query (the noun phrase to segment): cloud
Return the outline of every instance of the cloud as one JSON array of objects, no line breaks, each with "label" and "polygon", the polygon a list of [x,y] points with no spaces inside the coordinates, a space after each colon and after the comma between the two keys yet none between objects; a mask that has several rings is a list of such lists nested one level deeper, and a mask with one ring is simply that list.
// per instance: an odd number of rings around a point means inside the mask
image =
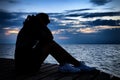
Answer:
[{"label": "cloud", "polygon": [[[71,43],[75,42],[76,43],[80,43],[81,40],[81,43],[88,42],[89,44],[89,38],[91,39],[90,41],[94,43],[96,43],[92,40],[100,41],[99,40],[101,41],[102,38],[98,38],[105,35],[101,33],[107,31],[108,31],[108,33],[114,34],[112,32],[112,30],[116,29],[120,29],[120,21],[119,16],[120,18],[120,12],[93,12],[83,12],[91,9],[79,9],[77,10],[70,10],[68,14],[67,11],[62,13],[48,13],[48,14],[50,17],[51,23],[48,25],[53,34],[57,40],[66,41],[66,43]],[[1,40],[3,36],[4,39],[6,35],[7,36],[16,36],[18,32],[22,26],[22,24],[27,15],[32,14],[36,14],[34,13],[23,13],[19,12],[15,13],[16,12],[11,13],[3,10],[0,10],[0,33],[3,33],[1,34],[0,35]],[[113,17],[117,18],[118,16],[118,19],[113,19]],[[111,32],[109,32],[110,29]],[[97,39],[96,37],[97,34]],[[114,35],[116,35],[115,33]]]},{"label": "cloud", "polygon": [[66,30],[64,29],[60,29],[56,30],[53,30],[52,33],[53,35],[58,34],[60,34]]},{"label": "cloud", "polygon": [[119,11],[115,12],[93,12],[95,13],[91,12],[92,13],[88,12],[84,12],[86,13],[82,12],[84,13],[79,12],[79,8],[78,10],[75,10],[77,12],[75,13],[72,13],[72,11],[74,12],[74,10],[73,10],[72,9],[70,13],[65,12],[67,13],[64,15],[63,14],[64,18],[61,18],[59,21],[61,25],[62,23],[66,25],[64,26],[75,27],[81,27],[81,28],[86,26],[86,27],[90,26],[88,27],[101,26],[120,26],[120,17],[119,19],[120,15],[120,12]]},{"label": "cloud", "polygon": [[83,25],[94,26],[105,26],[103,25],[112,26],[120,26],[120,20],[104,20],[98,19],[94,21],[87,21],[82,23]]},{"label": "cloud", "polygon": [[[73,15],[71,14],[66,15],[68,14],[64,15],[66,16],[62,15],[61,16],[60,18],[55,17],[57,16],[57,15],[52,18],[54,19],[52,23],[54,28],[54,26],[59,26],[55,28],[58,29],[63,29],[61,28],[66,29],[64,28],[69,29],[70,27],[73,28],[80,28],[87,27],[102,26],[120,26],[120,17],[119,19],[120,15],[120,12],[103,12],[101,13],[89,13],[83,14],[85,13],[80,14],[82,13],[74,14]],[[56,32],[53,33],[57,33],[56,34],[64,31],[60,31],[60,30]]]},{"label": "cloud", "polygon": [[69,37],[63,36],[59,36],[58,39],[64,40],[69,39]]},{"label": "cloud", "polygon": [[81,28],[77,30],[77,32],[86,33],[94,33],[98,32],[96,29],[92,28]]},{"label": "cloud", "polygon": [[98,17],[111,16],[120,16],[120,12],[101,12],[97,13],[98,12],[94,13],[79,13],[75,14],[77,13],[73,14],[69,14],[65,16],[68,17],[77,17],[81,16],[83,18],[89,18]]},{"label": "cloud", "polygon": [[5,35],[18,34],[18,33],[20,29],[18,27],[14,28],[7,27],[2,29],[5,30]]},{"label": "cloud", "polygon": [[10,0],[7,2],[12,3],[18,3],[20,1],[14,0]]},{"label": "cloud", "polygon": [[7,3],[5,2],[10,3],[18,3],[20,1],[16,0],[0,0],[0,2],[4,2]]},{"label": "cloud", "polygon": [[120,26],[95,26],[93,27],[81,28],[75,31],[82,33],[88,34],[93,33],[97,33],[103,30],[109,30],[116,29],[120,29]]},{"label": "cloud", "polygon": [[111,16],[120,16],[120,12],[104,12],[100,13],[87,13],[81,17],[86,18],[98,17]]},{"label": "cloud", "polygon": [[83,11],[94,10],[90,8],[84,8],[86,9],[82,9],[70,10],[66,10],[67,14],[69,12],[76,12],[81,11],[82,12]]},{"label": "cloud", "polygon": [[22,13],[8,12],[0,9],[0,44],[1,42],[5,43],[3,42],[7,43],[11,42],[9,43],[13,42],[14,43],[16,39],[16,37],[19,31],[22,27],[23,22],[25,18],[24,14],[25,15],[29,14],[27,13]]},{"label": "cloud", "polygon": [[32,14],[30,13],[19,13],[13,12],[9,12],[2,10],[0,10],[0,28],[7,27],[12,26],[10,27],[18,26],[22,26],[24,20],[28,14]]},{"label": "cloud", "polygon": [[[9,20],[13,18],[14,18],[16,17],[11,14],[11,13],[3,11],[0,11],[0,23],[1,27],[8,26],[12,25],[12,23],[7,20]],[[14,23],[13,22],[13,24],[14,24]]]},{"label": "cloud", "polygon": [[101,6],[106,4],[112,1],[113,0],[90,0],[90,2],[98,6]]}]

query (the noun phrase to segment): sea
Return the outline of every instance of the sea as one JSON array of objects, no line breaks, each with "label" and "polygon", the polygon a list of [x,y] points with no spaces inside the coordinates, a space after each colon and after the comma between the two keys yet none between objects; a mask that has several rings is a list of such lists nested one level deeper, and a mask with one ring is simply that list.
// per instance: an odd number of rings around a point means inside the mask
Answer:
[{"label": "sea", "polygon": [[[65,44],[63,45],[64,44],[60,45],[71,55],[75,58],[80,61],[84,61],[86,64],[87,65],[92,67],[96,67],[98,69],[102,71],[118,77],[120,77],[120,44]],[[13,44],[1,44],[0,47],[0,58],[7,58],[14,59],[14,55],[15,45]],[[58,62],[50,55],[49,55],[44,62],[47,63],[53,63],[58,64]]]}]

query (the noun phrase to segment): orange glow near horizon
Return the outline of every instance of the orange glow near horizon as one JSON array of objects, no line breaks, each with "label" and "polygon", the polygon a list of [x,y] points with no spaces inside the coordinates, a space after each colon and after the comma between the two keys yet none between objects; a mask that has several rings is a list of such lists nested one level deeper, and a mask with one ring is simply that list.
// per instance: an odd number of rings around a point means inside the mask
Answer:
[{"label": "orange glow near horizon", "polygon": [[6,30],[5,31],[5,35],[18,34],[19,30],[19,28],[13,28],[7,27],[2,29]]},{"label": "orange glow near horizon", "polygon": [[93,33],[98,32],[92,28],[79,28],[81,29],[77,30],[77,32],[86,33]]},{"label": "orange glow near horizon", "polygon": [[11,30],[9,31],[8,31],[4,34],[8,35],[13,34],[18,34],[19,31],[17,30]]}]

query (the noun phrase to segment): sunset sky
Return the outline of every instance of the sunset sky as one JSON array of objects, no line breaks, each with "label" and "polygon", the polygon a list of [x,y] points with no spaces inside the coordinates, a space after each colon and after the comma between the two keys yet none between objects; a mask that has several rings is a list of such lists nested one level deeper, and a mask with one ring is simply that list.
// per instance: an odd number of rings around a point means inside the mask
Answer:
[{"label": "sunset sky", "polygon": [[120,8],[119,6],[120,0],[0,0],[0,43],[15,43],[17,35],[19,31],[22,27],[23,26],[23,22],[27,16],[28,15],[30,15],[38,13],[43,12],[47,13],[50,17],[51,23],[48,25],[54,36],[54,38],[58,43],[65,44],[78,44],[87,43],[85,44],[93,43],[97,43],[95,44],[102,43],[107,43],[120,44]]}]

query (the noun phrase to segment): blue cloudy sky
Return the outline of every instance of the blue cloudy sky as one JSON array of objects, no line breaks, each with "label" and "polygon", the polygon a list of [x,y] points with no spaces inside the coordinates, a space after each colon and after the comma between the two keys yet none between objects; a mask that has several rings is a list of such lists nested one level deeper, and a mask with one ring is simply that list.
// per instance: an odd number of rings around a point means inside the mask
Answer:
[{"label": "blue cloudy sky", "polygon": [[16,37],[20,29],[22,28],[23,22],[27,16],[28,15],[37,14],[35,13],[43,12],[48,13],[48,14],[50,17],[51,23],[48,25],[54,36],[54,38],[58,43],[65,44],[76,44],[87,43],[85,44],[92,43],[105,43],[110,44],[108,43],[119,44],[120,42],[120,10],[119,6],[120,0],[0,0],[0,43],[15,43],[16,39]]}]

